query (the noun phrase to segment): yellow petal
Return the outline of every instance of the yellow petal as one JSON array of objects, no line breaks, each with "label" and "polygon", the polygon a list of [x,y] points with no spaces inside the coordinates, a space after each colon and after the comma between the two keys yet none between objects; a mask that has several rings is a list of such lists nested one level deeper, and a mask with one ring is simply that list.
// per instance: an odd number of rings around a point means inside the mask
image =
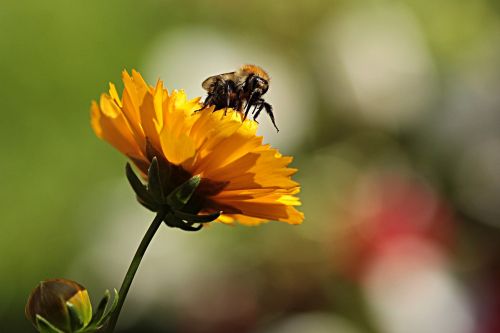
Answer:
[{"label": "yellow petal", "polygon": [[91,124],[96,134],[101,138],[107,141],[124,154],[131,157],[139,159],[143,158],[143,154],[138,146],[126,121],[120,112],[116,112],[106,101],[108,97],[104,96],[100,99],[104,101],[100,104],[103,105],[106,111],[101,108],[94,102],[92,103]]},{"label": "yellow petal", "polygon": [[162,106],[163,96],[163,91],[162,82],[159,80],[154,93],[147,92],[144,96],[140,109],[140,115],[142,128],[144,132],[145,137],[150,141],[157,151],[161,151],[161,145],[159,135],[163,122]]}]

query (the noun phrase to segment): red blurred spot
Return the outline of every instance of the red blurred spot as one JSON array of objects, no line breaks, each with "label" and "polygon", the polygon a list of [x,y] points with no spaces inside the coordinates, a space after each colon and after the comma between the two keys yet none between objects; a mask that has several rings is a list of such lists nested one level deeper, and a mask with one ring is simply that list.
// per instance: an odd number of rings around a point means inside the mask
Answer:
[{"label": "red blurred spot", "polygon": [[346,231],[339,246],[341,255],[337,258],[341,271],[351,277],[356,279],[362,276],[369,265],[380,256],[395,255],[394,251],[400,251],[401,260],[423,259],[424,253],[419,253],[418,248],[404,247],[408,250],[402,251],[399,245],[403,242],[423,241],[436,247],[446,254],[452,249],[454,241],[454,221],[451,209],[429,186],[417,180],[397,175],[373,176],[363,177],[357,185],[353,196],[349,198],[346,217]]}]

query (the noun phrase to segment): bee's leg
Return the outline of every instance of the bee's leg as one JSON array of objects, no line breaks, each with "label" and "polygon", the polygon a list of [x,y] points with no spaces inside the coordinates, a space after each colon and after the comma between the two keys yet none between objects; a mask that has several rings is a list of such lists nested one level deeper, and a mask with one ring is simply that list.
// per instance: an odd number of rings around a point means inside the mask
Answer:
[{"label": "bee's leg", "polygon": [[249,102],[248,100],[245,108],[245,111],[243,119],[244,120],[246,119],[252,104],[250,103],[250,99]]},{"label": "bee's leg", "polygon": [[203,103],[202,107],[199,109],[194,111],[194,113],[196,113],[203,110],[208,107],[211,103],[214,97],[213,94],[208,94],[208,95]]},{"label": "bee's leg", "polygon": [[246,119],[248,114],[251,107],[251,106],[250,102],[247,102],[247,103],[243,119],[244,120]]},{"label": "bee's leg", "polygon": [[237,98],[239,99],[236,99],[234,107],[234,109],[241,112],[242,110],[242,103],[241,99]]},{"label": "bee's leg", "polygon": [[262,101],[262,105],[264,106],[266,112],[269,116],[271,119],[273,124],[277,131],[278,133],[279,131],[279,130],[275,122],[274,114],[273,114],[272,110],[272,106],[268,103],[264,101]]},{"label": "bee's leg", "polygon": [[237,87],[235,89],[236,94],[235,101],[235,106],[236,110],[242,113],[244,108],[244,100],[245,100],[242,96],[242,92],[240,89],[239,91]]},{"label": "bee's leg", "polygon": [[226,83],[225,81],[225,90],[224,92],[226,96],[226,103],[224,111],[224,115],[226,115],[227,114],[227,110],[230,105],[231,101],[231,99],[232,89],[230,84],[228,80]]},{"label": "bee's leg", "polygon": [[258,124],[258,121],[256,120],[259,115],[263,109],[264,108],[264,104],[263,101],[258,104],[258,106],[256,103],[256,106],[254,110],[255,112],[253,118],[253,120],[257,122]]},{"label": "bee's leg", "polygon": [[260,97],[254,93],[256,92],[252,93],[250,97],[247,101],[246,107],[243,120],[245,120],[246,119],[252,105],[255,105],[256,100],[258,101]]},{"label": "bee's leg", "polygon": [[[213,110],[213,112],[214,112],[223,108],[225,105],[224,99],[225,101],[225,96],[227,96],[227,85],[226,81],[219,79],[217,79],[214,83],[212,87],[212,91],[210,93],[211,98],[209,101],[208,106],[212,106],[213,105],[215,106]],[[209,100],[207,99],[206,103]]]},{"label": "bee's leg", "polygon": [[254,104],[254,108],[251,113],[253,116],[254,114],[254,119],[255,117],[255,115],[258,108],[260,108],[260,103],[256,103]]}]

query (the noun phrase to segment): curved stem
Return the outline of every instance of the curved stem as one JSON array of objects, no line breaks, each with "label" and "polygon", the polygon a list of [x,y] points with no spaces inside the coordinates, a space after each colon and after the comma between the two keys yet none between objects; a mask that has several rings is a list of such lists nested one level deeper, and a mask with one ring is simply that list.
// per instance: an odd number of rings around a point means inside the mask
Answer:
[{"label": "curved stem", "polygon": [[157,214],[147,231],[142,240],[134,256],[123,281],[119,291],[119,297],[117,305],[108,322],[106,332],[110,333],[114,332],[115,327],[117,323],[120,312],[133,280],[142,259],[153,237],[160,226],[166,214],[160,211]]}]

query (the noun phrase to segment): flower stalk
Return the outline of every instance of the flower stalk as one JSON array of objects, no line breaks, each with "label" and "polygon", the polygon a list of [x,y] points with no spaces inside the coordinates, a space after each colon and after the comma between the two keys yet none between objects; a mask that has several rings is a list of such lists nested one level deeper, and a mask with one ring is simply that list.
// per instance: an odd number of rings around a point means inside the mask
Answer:
[{"label": "flower stalk", "polygon": [[161,225],[167,213],[163,211],[159,211],[146,232],[134,256],[122,283],[119,292],[118,302],[116,307],[109,320],[106,330],[106,332],[110,333],[114,332],[120,313],[129,290],[133,280],[145,253],[152,239]]},{"label": "flower stalk", "polygon": [[208,223],[214,220],[220,216],[220,211],[214,214],[202,215],[192,214],[189,209],[190,201],[199,185],[201,180],[200,176],[193,176],[169,192],[167,189],[171,188],[170,179],[164,175],[169,173],[168,165],[164,164],[160,165],[156,156],[152,160],[148,170],[148,175],[147,184],[143,184],[140,179],[136,176],[129,164],[126,165],[126,172],[127,178],[137,197],[138,201],[148,208],[157,213],[155,217],[140,243],[133,258],[120,288],[117,306],[112,313],[105,332],[112,333],[116,326],[120,313],[133,280],[145,253],[152,239],[163,222],[165,222],[168,226],[180,228],[188,231],[196,231],[201,229],[204,223]]}]

